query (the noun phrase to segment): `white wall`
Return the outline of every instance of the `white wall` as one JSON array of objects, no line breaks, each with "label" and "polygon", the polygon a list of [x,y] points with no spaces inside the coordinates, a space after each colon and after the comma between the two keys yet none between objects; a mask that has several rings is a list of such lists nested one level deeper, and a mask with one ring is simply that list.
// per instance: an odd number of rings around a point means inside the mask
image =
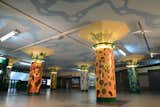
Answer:
[{"label": "white wall", "polygon": [[29,73],[17,72],[12,71],[10,75],[10,79],[15,80],[17,80],[28,81],[29,77]]}]

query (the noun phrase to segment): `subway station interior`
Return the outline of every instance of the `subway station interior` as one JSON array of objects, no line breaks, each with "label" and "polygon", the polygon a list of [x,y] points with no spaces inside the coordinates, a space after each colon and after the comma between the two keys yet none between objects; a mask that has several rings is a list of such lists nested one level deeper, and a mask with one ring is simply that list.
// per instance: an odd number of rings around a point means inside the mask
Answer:
[{"label": "subway station interior", "polygon": [[0,107],[160,107],[160,10],[160,0],[0,0]]}]

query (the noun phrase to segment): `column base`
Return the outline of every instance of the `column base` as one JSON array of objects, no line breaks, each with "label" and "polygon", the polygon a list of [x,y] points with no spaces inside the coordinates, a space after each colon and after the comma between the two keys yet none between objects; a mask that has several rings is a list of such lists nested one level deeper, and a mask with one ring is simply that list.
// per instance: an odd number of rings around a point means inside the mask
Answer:
[{"label": "column base", "polygon": [[97,98],[97,102],[115,102],[116,100],[116,98]]}]

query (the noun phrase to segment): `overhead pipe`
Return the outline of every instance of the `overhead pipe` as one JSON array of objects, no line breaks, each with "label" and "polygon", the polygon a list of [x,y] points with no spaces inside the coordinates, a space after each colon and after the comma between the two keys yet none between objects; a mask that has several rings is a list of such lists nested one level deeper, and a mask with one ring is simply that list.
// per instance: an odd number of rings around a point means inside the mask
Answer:
[{"label": "overhead pipe", "polygon": [[141,24],[139,20],[138,25],[142,33],[142,35],[144,39],[149,53],[151,52],[151,47],[150,49],[149,43],[146,37],[145,33]]}]

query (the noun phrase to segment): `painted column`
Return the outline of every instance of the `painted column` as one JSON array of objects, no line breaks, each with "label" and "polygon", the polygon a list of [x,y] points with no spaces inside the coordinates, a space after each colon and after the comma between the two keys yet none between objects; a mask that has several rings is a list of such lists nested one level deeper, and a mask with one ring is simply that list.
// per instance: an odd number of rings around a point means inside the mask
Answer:
[{"label": "painted column", "polygon": [[35,46],[27,47],[22,49],[23,52],[29,55],[31,55],[32,61],[32,63],[30,69],[30,74],[28,84],[28,93],[31,94],[39,94],[40,92],[41,84],[42,80],[42,76],[43,64],[45,57],[52,55],[54,53],[53,49],[47,48],[42,46],[34,45]]},{"label": "painted column", "polygon": [[81,91],[88,91],[89,85],[89,83],[87,82],[89,82],[88,78],[89,80],[88,70],[91,65],[91,63],[89,62],[80,62],[78,63],[77,64],[77,65],[80,69],[80,87]]},{"label": "painted column", "polygon": [[96,70],[95,70],[97,78],[96,85],[97,102],[111,102],[116,100],[116,88],[115,69],[114,62],[113,47],[113,43],[122,38],[129,32],[128,25],[127,27],[126,23],[117,21],[101,20],[88,25],[83,28],[79,31],[80,35],[80,37],[89,42],[95,45],[92,47],[95,49],[96,65]]},{"label": "painted column", "polygon": [[130,92],[133,93],[139,93],[140,92],[140,88],[139,84],[138,75],[136,71],[136,67],[128,67],[128,76],[129,82]]},{"label": "painted column", "polygon": [[136,70],[136,69],[138,65],[137,63],[141,60],[144,59],[144,55],[134,54],[135,55],[130,55],[123,58],[122,61],[126,62],[127,64],[127,66],[126,66],[128,69],[128,75],[129,85],[129,89],[131,93],[139,93],[140,91],[139,81],[138,78],[138,74]]},{"label": "painted column", "polygon": [[28,93],[31,94],[39,94],[40,93],[40,89],[42,80],[42,76],[43,62],[41,61],[34,61],[36,62],[32,62],[30,69],[29,81],[28,86]]},{"label": "painted column", "polygon": [[[96,88],[97,102],[111,102],[116,100],[116,86],[115,69],[114,61],[113,48],[111,47],[106,45],[106,47],[104,47],[104,48],[100,46],[99,48],[97,44],[97,48],[96,46],[95,51],[96,63],[95,61],[96,67],[96,71],[95,69],[96,77]],[[101,44],[99,45],[103,45],[105,44]]]},{"label": "painted column", "polygon": [[80,85],[81,91],[88,91],[88,71],[81,71],[80,76]]},{"label": "painted column", "polygon": [[57,72],[51,72],[51,90],[56,90],[57,86]]}]

